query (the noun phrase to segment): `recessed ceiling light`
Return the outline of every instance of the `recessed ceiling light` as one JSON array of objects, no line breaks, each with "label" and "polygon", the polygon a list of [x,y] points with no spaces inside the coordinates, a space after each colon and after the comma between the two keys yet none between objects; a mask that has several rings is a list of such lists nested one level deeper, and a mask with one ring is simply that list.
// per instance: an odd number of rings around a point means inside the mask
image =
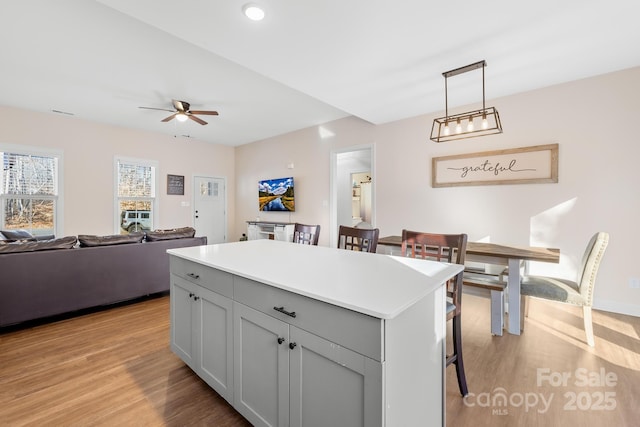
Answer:
[{"label": "recessed ceiling light", "polygon": [[248,3],[243,6],[243,13],[250,19],[255,21],[259,21],[263,19],[265,15],[264,11],[261,7],[257,5],[252,3]]}]

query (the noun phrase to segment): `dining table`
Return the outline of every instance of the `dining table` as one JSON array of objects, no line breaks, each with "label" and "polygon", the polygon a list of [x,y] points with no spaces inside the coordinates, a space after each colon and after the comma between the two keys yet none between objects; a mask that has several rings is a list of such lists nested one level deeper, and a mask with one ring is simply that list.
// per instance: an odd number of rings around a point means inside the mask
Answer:
[{"label": "dining table", "polygon": [[[466,251],[466,261],[504,266],[508,266],[507,275],[507,300],[508,322],[507,329],[510,334],[521,335],[521,295],[520,290],[522,278],[520,265],[525,261],[532,261],[552,263],[560,263],[560,250],[556,248],[549,248],[533,246],[518,246],[494,243],[468,241]],[[379,238],[377,252],[392,255],[401,255],[402,236],[393,235]],[[501,320],[505,314],[501,308],[501,313],[492,313],[492,318],[498,316]]]}]

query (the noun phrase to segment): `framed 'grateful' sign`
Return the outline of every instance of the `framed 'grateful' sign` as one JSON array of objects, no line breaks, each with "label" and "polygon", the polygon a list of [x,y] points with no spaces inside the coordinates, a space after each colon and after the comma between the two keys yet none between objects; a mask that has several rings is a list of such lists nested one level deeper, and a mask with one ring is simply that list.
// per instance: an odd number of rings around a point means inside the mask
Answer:
[{"label": "framed 'grateful' sign", "polygon": [[432,187],[443,187],[481,185],[520,184],[541,183],[558,183],[558,144],[543,145],[448,156],[432,158]]}]

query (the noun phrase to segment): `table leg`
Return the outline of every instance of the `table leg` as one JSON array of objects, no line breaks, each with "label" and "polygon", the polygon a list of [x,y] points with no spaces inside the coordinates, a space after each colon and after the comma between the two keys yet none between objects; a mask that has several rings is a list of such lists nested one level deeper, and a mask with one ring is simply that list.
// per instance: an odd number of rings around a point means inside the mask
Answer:
[{"label": "table leg", "polygon": [[509,313],[508,320],[508,332],[519,336],[521,331],[520,326],[520,284],[521,280],[520,273],[520,259],[509,259],[508,264],[509,271],[507,284],[508,300],[508,309]]},{"label": "table leg", "polygon": [[503,336],[504,318],[504,297],[503,292],[499,291],[491,290],[491,331],[492,335],[497,336]]}]

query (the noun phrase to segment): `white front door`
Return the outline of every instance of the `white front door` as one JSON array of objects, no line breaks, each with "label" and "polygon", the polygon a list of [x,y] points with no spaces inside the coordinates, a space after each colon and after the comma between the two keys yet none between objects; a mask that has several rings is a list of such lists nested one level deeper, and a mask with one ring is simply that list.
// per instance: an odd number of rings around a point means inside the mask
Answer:
[{"label": "white front door", "polygon": [[198,236],[206,236],[209,244],[222,243],[226,241],[226,183],[224,178],[218,178],[194,176],[194,227]]}]

